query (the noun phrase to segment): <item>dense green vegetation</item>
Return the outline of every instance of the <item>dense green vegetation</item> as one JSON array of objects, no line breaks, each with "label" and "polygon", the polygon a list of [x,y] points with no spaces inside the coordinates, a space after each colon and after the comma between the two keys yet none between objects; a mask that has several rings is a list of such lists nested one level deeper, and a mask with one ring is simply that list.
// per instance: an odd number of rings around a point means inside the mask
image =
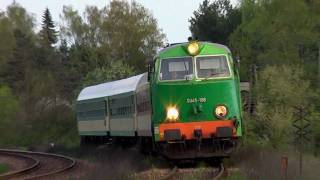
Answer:
[{"label": "dense green vegetation", "polygon": [[83,15],[66,5],[61,13],[61,27],[57,28],[52,19],[49,8],[45,9],[42,18],[41,29],[37,31],[34,18],[22,7],[16,3],[11,4],[4,12],[0,12],[0,129],[1,133],[0,146],[45,146],[52,142],[69,146],[78,145],[78,139],[74,109],[74,102],[79,92],[83,87],[130,76],[146,70],[145,60],[151,57],[162,44],[165,37],[157,25],[157,21],[152,16],[149,11],[136,2],[118,1],[112,1],[108,6],[100,8],[93,6],[87,6]]},{"label": "dense green vegetation", "polygon": [[2,174],[8,172],[9,168],[7,164],[1,164],[0,162],[0,174]]},{"label": "dense green vegetation", "polygon": [[245,114],[246,136],[246,142],[265,145],[270,145],[277,148],[286,148],[293,144],[294,137],[296,132],[292,125],[294,120],[298,118],[296,114],[298,107],[304,107],[306,112],[308,112],[306,116],[311,122],[309,138],[310,139],[309,148],[314,150],[314,152],[319,152],[320,137],[319,135],[320,120],[319,122],[320,102],[319,90],[320,84],[320,4],[318,1],[300,0],[241,0],[239,6],[231,6],[229,0],[219,0],[211,3],[205,0],[200,7],[194,14],[190,21],[191,24],[190,29],[193,35],[198,37],[202,40],[214,40],[220,42],[224,42],[218,38],[226,39],[226,44],[230,46],[235,56],[239,56],[241,60],[241,77],[242,81],[250,81],[252,86],[251,90],[256,104],[256,111],[252,114]]},{"label": "dense green vegetation", "polygon": [[189,20],[190,24],[190,30],[193,36],[194,37],[202,41],[209,41],[226,45],[228,44],[230,36],[233,32],[238,26],[241,22],[241,10],[238,8],[232,6],[229,0],[220,0],[212,2],[211,4],[209,0],[205,0],[200,5],[198,10],[194,12],[194,16]]}]

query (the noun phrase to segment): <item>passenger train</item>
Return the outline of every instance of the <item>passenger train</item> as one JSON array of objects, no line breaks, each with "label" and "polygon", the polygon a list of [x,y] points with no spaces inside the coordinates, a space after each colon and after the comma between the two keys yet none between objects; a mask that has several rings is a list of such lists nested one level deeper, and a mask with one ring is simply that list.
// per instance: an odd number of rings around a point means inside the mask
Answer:
[{"label": "passenger train", "polygon": [[233,59],[230,51],[226,46],[214,43],[207,42],[189,41],[191,42],[172,44],[159,51],[150,64],[147,73],[116,81],[101,84],[84,88],[78,96],[76,108],[79,134],[83,143],[97,140],[127,143],[139,143],[143,150],[151,150],[172,159],[185,159],[227,156],[237,145],[242,136],[242,122],[239,74],[237,64]]}]

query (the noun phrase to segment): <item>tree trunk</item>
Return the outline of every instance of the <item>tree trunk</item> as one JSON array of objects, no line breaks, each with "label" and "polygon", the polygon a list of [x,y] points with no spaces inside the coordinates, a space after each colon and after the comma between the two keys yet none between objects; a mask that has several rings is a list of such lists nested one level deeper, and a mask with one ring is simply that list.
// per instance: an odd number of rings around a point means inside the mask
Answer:
[{"label": "tree trunk", "polygon": [[318,44],[318,85],[320,88],[320,41]]}]

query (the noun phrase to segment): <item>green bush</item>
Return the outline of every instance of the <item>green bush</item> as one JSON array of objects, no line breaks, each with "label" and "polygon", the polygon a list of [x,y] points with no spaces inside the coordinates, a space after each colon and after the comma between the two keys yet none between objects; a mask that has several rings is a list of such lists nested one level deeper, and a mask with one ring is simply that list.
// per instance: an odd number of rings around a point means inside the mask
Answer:
[{"label": "green bush", "polygon": [[[248,132],[247,131],[248,142],[255,142],[259,144],[269,144],[274,147],[278,148],[282,147],[286,147],[289,143],[293,141],[294,132],[293,125],[293,121],[298,118],[295,114],[296,110],[296,107],[305,107],[306,111],[310,112],[314,112],[313,101],[316,97],[315,94],[310,87],[309,81],[304,78],[304,73],[301,67],[297,66],[286,66],[268,66],[261,71],[255,91],[257,95],[257,99],[256,112],[247,123],[246,127]],[[310,119],[312,119],[312,113],[310,113]]]},{"label": "green bush", "polygon": [[84,87],[98,84],[106,82],[113,80],[117,80],[129,77],[135,74],[135,73],[132,67],[129,66],[121,61],[117,61],[113,63],[108,67],[97,68],[87,74],[83,81],[83,85]]},{"label": "green bush", "polygon": [[1,134],[0,139],[0,145],[11,143],[15,136],[15,132],[16,132],[14,121],[16,118],[16,116],[19,111],[19,102],[17,98],[11,93],[11,89],[9,87],[5,86],[0,86],[0,130]]},{"label": "green bush", "polygon": [[0,163],[0,174],[1,174],[5,173],[9,171],[9,166],[6,164],[4,164]]}]

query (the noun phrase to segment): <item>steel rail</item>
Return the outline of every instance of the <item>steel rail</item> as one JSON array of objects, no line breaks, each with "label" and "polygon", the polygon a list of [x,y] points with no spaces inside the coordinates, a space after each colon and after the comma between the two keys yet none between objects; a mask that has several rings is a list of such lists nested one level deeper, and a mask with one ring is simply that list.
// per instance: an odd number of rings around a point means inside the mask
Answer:
[{"label": "steel rail", "polygon": [[224,165],[223,167],[223,163],[221,163],[219,169],[219,171],[218,176],[217,174],[214,178],[213,176],[213,180],[217,180],[221,178],[225,170]]},{"label": "steel rail", "polygon": [[0,175],[0,179],[4,179],[13,178],[15,176],[27,173],[27,172],[32,170],[40,166],[40,161],[34,158],[20,154],[18,154],[2,151],[0,149],[0,154],[6,154],[4,155],[14,156],[20,159],[26,159],[33,162],[32,164],[25,168],[20,169],[15,171],[10,171],[4,174],[2,174]]},{"label": "steel rail", "polygon": [[178,167],[176,165],[167,175],[159,179],[162,180],[167,180],[172,178],[178,171]]},{"label": "steel rail", "polygon": [[[57,174],[64,172],[71,169],[72,168],[76,165],[76,161],[72,158],[66,156],[54,154],[49,153],[37,152],[26,151],[18,150],[4,149],[0,149],[0,152],[16,154],[33,155],[38,155],[42,156],[47,157],[58,159],[66,160],[70,162],[68,165],[62,168],[46,173],[39,174],[24,178],[22,179],[34,179],[41,178]],[[39,160],[38,163],[40,163]],[[35,157],[34,159],[36,159]],[[38,164],[37,166],[39,166]]]},{"label": "steel rail", "polygon": [[[160,180],[165,180],[172,179],[176,174],[179,170],[177,166],[175,166],[168,174],[163,177],[160,178]],[[217,180],[221,178],[225,170],[224,165],[223,167],[223,163],[221,163],[219,169],[218,174],[212,178],[214,179],[212,180]]]}]

